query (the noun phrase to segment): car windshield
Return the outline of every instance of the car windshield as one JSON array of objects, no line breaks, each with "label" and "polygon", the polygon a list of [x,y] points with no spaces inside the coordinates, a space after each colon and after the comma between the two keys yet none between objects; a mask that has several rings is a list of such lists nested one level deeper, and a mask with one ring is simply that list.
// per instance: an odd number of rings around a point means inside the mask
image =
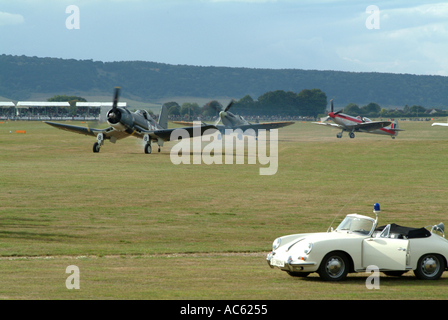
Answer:
[{"label": "car windshield", "polygon": [[359,217],[349,216],[347,216],[339,225],[336,229],[336,231],[340,231],[355,232],[365,235],[369,234],[373,226],[373,221]]}]

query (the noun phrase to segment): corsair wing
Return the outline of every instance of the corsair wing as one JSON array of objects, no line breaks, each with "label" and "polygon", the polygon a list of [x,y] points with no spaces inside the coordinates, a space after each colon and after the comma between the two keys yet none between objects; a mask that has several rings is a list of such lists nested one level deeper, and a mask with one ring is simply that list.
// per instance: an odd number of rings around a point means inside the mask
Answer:
[{"label": "corsair wing", "polygon": [[45,121],[43,122],[47,124],[59,129],[80,134],[96,137],[99,133],[103,133],[104,139],[109,139],[114,136],[116,139],[120,139],[124,138],[129,135],[127,133],[116,131],[113,127],[109,127],[104,129],[89,128],[88,126],[78,126],[59,123],[53,122]]}]

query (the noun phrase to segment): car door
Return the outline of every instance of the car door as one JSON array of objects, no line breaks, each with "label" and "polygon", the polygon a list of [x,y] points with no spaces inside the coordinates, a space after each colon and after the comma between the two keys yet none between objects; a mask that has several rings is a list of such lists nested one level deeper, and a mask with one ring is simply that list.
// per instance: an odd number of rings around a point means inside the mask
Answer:
[{"label": "car door", "polygon": [[366,268],[371,265],[375,265],[381,270],[406,270],[406,264],[409,247],[409,240],[404,239],[384,238],[368,238],[363,241],[362,262],[363,268]]}]

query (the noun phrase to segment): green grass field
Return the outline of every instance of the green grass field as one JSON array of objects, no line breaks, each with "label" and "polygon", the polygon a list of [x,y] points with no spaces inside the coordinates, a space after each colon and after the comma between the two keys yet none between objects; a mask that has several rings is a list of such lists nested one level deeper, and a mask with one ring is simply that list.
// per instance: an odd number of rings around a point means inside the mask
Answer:
[{"label": "green grass field", "polygon": [[[368,274],[353,274],[343,283],[323,283],[316,274],[304,279],[291,278],[286,273],[268,268],[265,257],[276,237],[292,233],[326,231],[335,217],[334,227],[350,212],[371,215],[375,201],[381,204],[380,224],[393,223],[417,227],[448,221],[446,211],[448,204],[448,128],[431,126],[431,122],[399,122],[403,131],[394,141],[389,137],[358,133],[355,139],[335,138],[338,131],[302,122],[279,130],[278,172],[271,176],[259,176],[260,164],[172,165],[169,151],[176,142],[167,142],[160,153],[144,154],[142,140],[128,138],[113,144],[106,142],[98,155],[92,152],[93,138],[62,131],[40,122],[8,122],[0,123],[0,299],[448,299],[448,271],[438,282],[417,281],[411,272],[400,278],[381,277],[380,290],[367,290],[365,284]],[[80,290],[67,290],[65,268],[74,264],[80,268]],[[26,130],[24,135],[15,130]]]}]

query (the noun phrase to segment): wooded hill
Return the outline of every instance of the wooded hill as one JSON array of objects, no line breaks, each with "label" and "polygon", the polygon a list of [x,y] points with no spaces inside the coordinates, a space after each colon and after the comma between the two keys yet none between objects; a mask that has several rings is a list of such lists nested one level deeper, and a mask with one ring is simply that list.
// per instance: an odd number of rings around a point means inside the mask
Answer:
[{"label": "wooded hill", "polygon": [[319,89],[326,94],[328,99],[334,99],[336,110],[350,103],[365,105],[373,101],[385,108],[397,107],[402,108],[406,105],[420,105],[428,109],[433,107],[443,109],[448,109],[448,77],[404,74],[376,73],[366,73],[288,69],[261,69],[175,65],[152,62],[135,61],[107,62],[84,60],[14,56],[2,54],[0,58],[0,96],[13,100],[26,100],[34,93],[53,94],[82,95],[88,93],[99,93],[110,96],[114,86],[121,86],[123,96],[141,101],[148,101],[172,97],[198,97],[214,99],[221,97],[231,97],[237,100],[249,95],[254,101],[267,92],[281,90],[298,93],[305,89]]}]

